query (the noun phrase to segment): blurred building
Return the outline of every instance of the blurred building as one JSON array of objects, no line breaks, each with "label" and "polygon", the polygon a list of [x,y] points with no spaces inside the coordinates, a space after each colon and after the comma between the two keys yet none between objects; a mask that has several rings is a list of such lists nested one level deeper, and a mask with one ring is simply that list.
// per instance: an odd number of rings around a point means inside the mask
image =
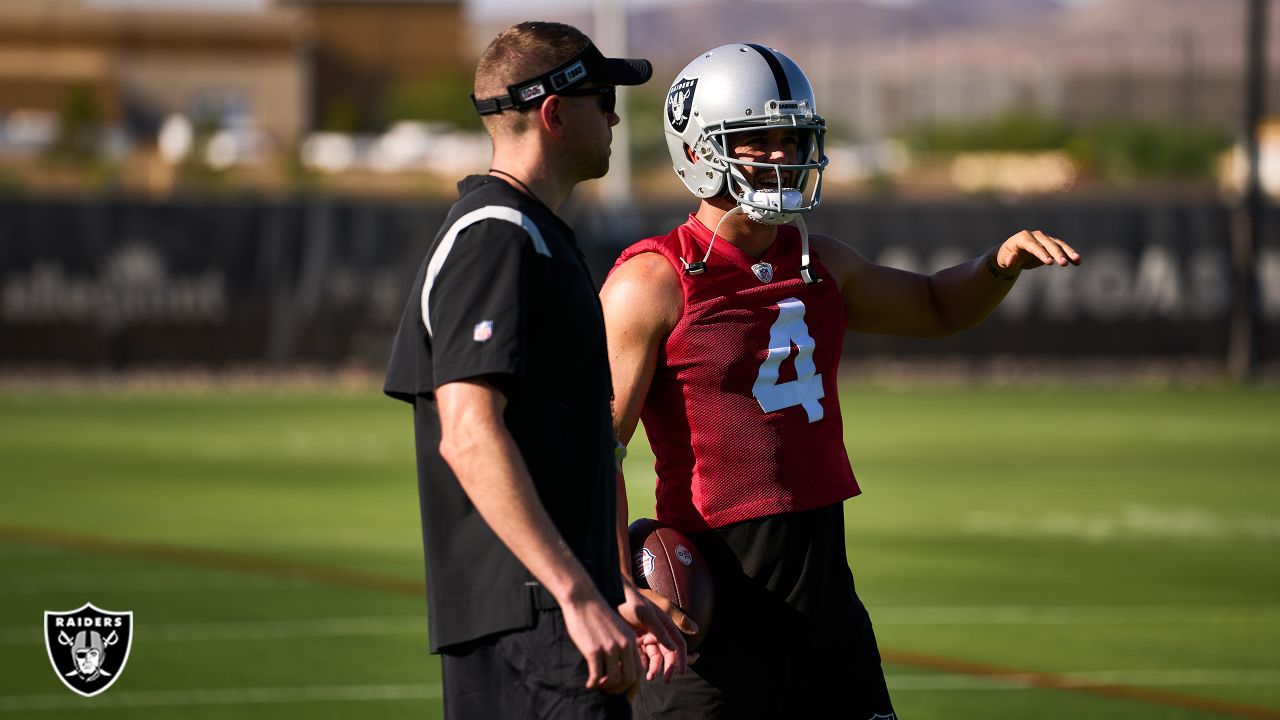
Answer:
[{"label": "blurred building", "polygon": [[259,6],[241,4],[167,7],[162,3],[126,3],[103,0],[26,0],[0,3],[0,116],[18,111],[61,116],[74,104],[107,126],[124,126],[131,135],[151,137],[165,116],[176,113],[221,124],[248,123],[287,146],[317,124],[324,109],[343,102],[357,109],[377,107],[390,89],[432,72],[449,71],[464,65],[458,39],[462,25],[461,0],[266,0]]},{"label": "blurred building", "polygon": [[[471,61],[464,62],[462,39],[467,35],[461,0],[280,0],[282,5],[303,11],[310,19],[311,69],[314,80],[309,112],[314,125],[340,124],[343,119],[363,130],[379,130],[381,110],[388,97],[422,82],[426,76],[470,71]],[[347,113],[350,118],[335,118]]]},{"label": "blurred building", "polygon": [[307,126],[309,74],[303,18],[293,9],[267,8],[260,11],[202,11],[153,9],[97,4],[83,0],[32,0],[0,4],[0,111],[41,111],[61,115],[77,100],[104,125],[125,125],[133,134],[153,132],[163,118],[170,113],[251,117],[258,127],[281,138],[293,138]]}]

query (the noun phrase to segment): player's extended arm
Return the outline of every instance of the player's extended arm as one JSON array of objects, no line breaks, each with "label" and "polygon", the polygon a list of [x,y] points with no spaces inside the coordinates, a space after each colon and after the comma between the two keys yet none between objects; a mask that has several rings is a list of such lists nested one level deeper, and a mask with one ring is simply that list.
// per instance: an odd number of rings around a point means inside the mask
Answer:
[{"label": "player's extended arm", "polygon": [[628,692],[639,683],[637,646],[634,634],[606,601],[553,524],[541,502],[518,449],[502,421],[507,397],[484,380],[472,379],[445,384],[436,390],[442,429],[440,451],[478,512],[499,538],[556,599],[561,608],[570,638],[587,661],[589,672],[587,687],[614,693]]},{"label": "player's extended arm", "polygon": [[1037,230],[1018,232],[998,247],[971,260],[927,276],[871,263],[843,242],[827,237],[815,236],[813,240],[823,262],[836,277],[846,304],[848,329],[863,332],[922,337],[941,337],[972,327],[987,317],[1009,292],[1021,271],[1045,265],[1064,267],[1080,264],[1080,254],[1066,243]]},{"label": "player's extended arm", "polygon": [[[631,258],[611,273],[601,290],[613,387],[613,419],[617,437],[625,446],[634,434],[643,404],[653,378],[662,344],[680,319],[683,302],[679,279],[670,264],[656,253],[642,253]],[[679,630],[690,636],[698,631],[696,623],[668,601],[655,593],[639,591],[669,617]],[[628,548],[627,526],[628,514],[624,477],[620,469],[618,475],[618,528],[620,549]],[[625,584],[632,584],[629,551],[624,550],[619,559]]]}]

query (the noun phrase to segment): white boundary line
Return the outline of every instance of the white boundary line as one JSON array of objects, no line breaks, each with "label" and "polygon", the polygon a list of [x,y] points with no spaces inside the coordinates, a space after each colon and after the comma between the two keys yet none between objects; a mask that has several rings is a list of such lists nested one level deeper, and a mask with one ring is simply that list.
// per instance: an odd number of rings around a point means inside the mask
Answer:
[{"label": "white boundary line", "polygon": [[[1118,685],[1148,687],[1214,687],[1237,686],[1269,686],[1280,685],[1280,668],[1248,668],[1244,669],[1177,669],[1155,670],[1123,670],[1056,673],[1055,677],[1061,680],[1060,688]],[[1036,687],[1037,676],[1017,674],[977,677],[960,674],[887,674],[887,683],[892,691],[1023,690]]]},{"label": "white boundary line", "polygon": [[972,606],[870,606],[871,620],[877,625],[899,625],[1030,624],[1040,625],[1139,624],[1200,624],[1280,622],[1280,605],[1089,605],[1069,606],[1025,605],[976,605]]}]

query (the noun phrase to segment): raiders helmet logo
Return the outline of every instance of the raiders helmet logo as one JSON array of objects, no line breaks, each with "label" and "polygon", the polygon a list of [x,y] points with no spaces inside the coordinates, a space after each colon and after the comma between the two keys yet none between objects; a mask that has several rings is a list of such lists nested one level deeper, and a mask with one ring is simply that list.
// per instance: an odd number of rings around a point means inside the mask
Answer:
[{"label": "raiders helmet logo", "polygon": [[131,645],[133,613],[104,611],[87,602],[77,610],[61,612],[45,612],[45,640],[49,658],[58,677],[69,689],[85,697],[92,697],[105,691],[118,680],[128,659]]},{"label": "raiders helmet logo", "polygon": [[675,131],[683,133],[689,122],[694,95],[698,79],[681,78],[674,83],[669,92],[666,105],[668,122]]}]

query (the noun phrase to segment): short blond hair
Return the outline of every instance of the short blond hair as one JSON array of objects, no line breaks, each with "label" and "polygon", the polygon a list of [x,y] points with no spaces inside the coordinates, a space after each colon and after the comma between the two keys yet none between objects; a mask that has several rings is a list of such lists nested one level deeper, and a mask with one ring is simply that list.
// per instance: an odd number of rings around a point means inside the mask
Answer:
[{"label": "short blond hair", "polygon": [[[477,99],[487,99],[506,94],[509,85],[532,79],[555,68],[586,48],[592,41],[578,29],[566,24],[546,21],[526,21],[503,31],[488,45],[477,66],[474,81],[474,94]],[[523,134],[532,124],[529,113],[512,110],[506,110],[500,113],[482,116],[482,121],[491,136],[499,134]]]}]

